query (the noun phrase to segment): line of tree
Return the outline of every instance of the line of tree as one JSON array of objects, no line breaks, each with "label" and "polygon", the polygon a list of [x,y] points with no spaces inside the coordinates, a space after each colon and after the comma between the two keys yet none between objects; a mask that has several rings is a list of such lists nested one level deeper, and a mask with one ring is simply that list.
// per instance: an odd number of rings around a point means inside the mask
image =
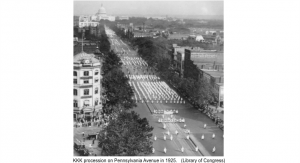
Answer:
[{"label": "line of tree", "polygon": [[98,138],[99,142],[98,147],[101,147],[101,155],[106,156],[142,156],[150,154],[152,149],[151,132],[153,129],[146,118],[141,118],[138,114],[130,110],[137,105],[133,99],[134,94],[133,90],[129,84],[129,80],[122,71],[122,64],[120,59],[116,53],[110,49],[110,43],[103,27],[100,38],[100,49],[103,54],[103,64],[102,68],[103,72],[102,84],[103,92],[102,96],[104,96],[106,100],[103,106],[103,116],[107,124],[99,134]]},{"label": "line of tree", "polygon": [[116,34],[117,35],[121,38],[126,40],[131,41],[134,37],[134,35],[132,31],[130,30],[125,30],[123,27],[122,29],[117,27],[114,23],[113,25],[110,26],[111,28]]},{"label": "line of tree", "polygon": [[109,115],[116,113],[123,109],[127,110],[132,108],[132,107],[136,106],[135,101],[131,98],[135,95],[133,91],[129,84],[129,80],[122,71],[122,64],[120,59],[114,51],[110,49],[110,43],[106,34],[104,27],[102,27],[99,42],[100,40],[100,50],[103,54],[102,58],[103,62],[102,68],[103,76],[102,80],[103,96],[107,99],[103,106],[103,113]]}]

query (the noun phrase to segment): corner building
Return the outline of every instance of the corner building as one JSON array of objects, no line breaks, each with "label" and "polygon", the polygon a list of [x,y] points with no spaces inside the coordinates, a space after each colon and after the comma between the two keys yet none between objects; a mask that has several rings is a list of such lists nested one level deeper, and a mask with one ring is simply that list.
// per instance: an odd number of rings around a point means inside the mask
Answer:
[{"label": "corner building", "polygon": [[101,110],[102,110],[101,93],[101,69],[102,65],[100,61],[96,59],[94,54],[89,54],[82,52],[74,56],[73,61],[73,65],[74,69],[73,74],[73,80],[74,84],[73,88],[74,102],[73,100],[74,114],[74,119],[81,118],[87,118],[98,117]]}]

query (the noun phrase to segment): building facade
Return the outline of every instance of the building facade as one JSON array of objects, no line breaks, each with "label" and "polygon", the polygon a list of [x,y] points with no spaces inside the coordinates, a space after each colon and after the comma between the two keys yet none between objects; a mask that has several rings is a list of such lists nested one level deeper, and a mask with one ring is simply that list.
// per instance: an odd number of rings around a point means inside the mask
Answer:
[{"label": "building facade", "polygon": [[74,56],[73,61],[73,69],[74,67],[73,76],[73,94],[74,98],[73,105],[74,119],[81,118],[93,117],[98,116],[102,109],[101,92],[101,69],[102,65],[98,58],[96,59],[94,54],[89,54],[82,52]]},{"label": "building facade", "polygon": [[153,37],[152,34],[148,33],[138,32],[133,32],[133,34],[135,38],[138,37],[138,38],[141,37]]},{"label": "building facade", "polygon": [[99,22],[97,22],[91,19],[91,17],[86,15],[82,15],[84,16],[80,16],[79,19],[79,27],[81,28],[86,27],[88,27],[92,26],[90,27],[95,27],[99,25]]},{"label": "building facade", "polygon": [[205,50],[197,48],[198,49],[192,48],[194,49],[189,48],[191,49],[186,48],[184,52],[185,54],[185,56],[184,56],[186,60],[190,60],[201,69],[214,69],[219,71],[223,71],[224,69],[223,62],[224,64],[224,57],[223,52],[219,52],[214,50]]},{"label": "building facade", "polygon": [[224,72],[222,71],[213,70],[201,69],[200,72],[200,76],[204,78],[210,83],[212,87],[218,95],[218,106],[223,107],[224,103],[224,91],[223,93],[224,85]]},{"label": "building facade", "polygon": [[120,16],[119,15],[118,20],[129,20],[129,17],[127,16]]}]

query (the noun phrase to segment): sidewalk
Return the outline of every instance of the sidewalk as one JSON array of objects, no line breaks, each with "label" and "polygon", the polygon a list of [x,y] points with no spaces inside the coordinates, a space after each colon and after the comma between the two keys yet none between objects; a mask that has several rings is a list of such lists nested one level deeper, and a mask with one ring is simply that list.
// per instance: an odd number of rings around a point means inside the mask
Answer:
[{"label": "sidewalk", "polygon": [[214,109],[218,110],[217,111],[216,115],[223,120],[224,120],[224,108],[220,107],[216,108],[216,106],[210,105],[208,106],[213,109]]},{"label": "sidewalk", "polygon": [[98,142],[100,141],[96,140],[95,141],[93,146],[92,144],[92,140],[85,140],[84,144],[86,149],[88,149],[88,151],[92,153],[92,155],[96,154],[97,156],[101,156],[101,150],[98,146]]},{"label": "sidewalk", "polygon": [[[85,138],[86,138],[88,134],[92,134],[96,132],[100,132],[101,129],[98,127],[79,127],[77,128],[73,128],[74,138],[73,136],[74,142],[76,138],[77,139],[81,142],[82,142],[83,136],[82,137],[82,132],[84,132]],[[94,145],[91,146],[93,140],[89,140],[85,139],[86,140],[82,143],[84,144],[86,149],[94,155],[95,153],[98,156],[100,156],[101,152],[101,150],[98,146],[98,140],[95,140]]]}]

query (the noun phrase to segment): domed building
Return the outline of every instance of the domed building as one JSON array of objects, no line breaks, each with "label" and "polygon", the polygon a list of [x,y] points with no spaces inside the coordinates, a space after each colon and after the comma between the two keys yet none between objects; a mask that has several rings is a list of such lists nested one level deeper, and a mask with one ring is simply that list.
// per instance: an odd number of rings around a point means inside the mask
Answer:
[{"label": "domed building", "polygon": [[93,54],[88,54],[82,51],[81,53],[75,55],[73,59],[73,98],[74,99],[73,104],[73,109],[74,119],[81,118],[89,119],[94,117],[99,117],[100,113],[102,109],[101,90],[101,69],[102,65],[99,59]]},{"label": "domed building", "polygon": [[97,13],[95,14],[98,16],[108,16],[106,14],[106,10],[101,3],[101,6]]},{"label": "domed building", "polygon": [[107,15],[106,10],[103,6],[103,4],[101,4],[101,6],[97,13],[95,15],[91,16],[91,20],[97,21],[104,20],[115,21],[115,16],[111,16]]}]

